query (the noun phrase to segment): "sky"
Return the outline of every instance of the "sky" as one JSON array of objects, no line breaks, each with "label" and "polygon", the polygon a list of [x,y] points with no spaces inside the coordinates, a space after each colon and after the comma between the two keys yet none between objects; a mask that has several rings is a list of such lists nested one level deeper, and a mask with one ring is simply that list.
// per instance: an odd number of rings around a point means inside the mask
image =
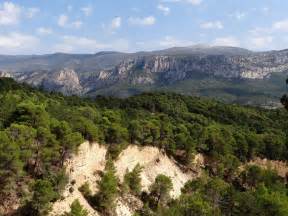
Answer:
[{"label": "sky", "polygon": [[59,52],[70,53],[95,53],[101,51],[118,51],[127,52],[146,51],[164,49],[171,47],[199,45],[197,44],[216,46],[235,46],[257,51],[288,48],[288,1],[282,0],[80,0],[0,0],[0,54],[42,54]]}]

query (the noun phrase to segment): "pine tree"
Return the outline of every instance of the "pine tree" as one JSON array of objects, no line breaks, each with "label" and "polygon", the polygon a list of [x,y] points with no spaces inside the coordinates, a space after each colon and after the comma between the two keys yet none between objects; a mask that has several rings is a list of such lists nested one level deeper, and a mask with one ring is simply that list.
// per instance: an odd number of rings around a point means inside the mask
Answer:
[{"label": "pine tree", "polygon": [[117,196],[118,190],[118,179],[116,176],[116,170],[114,166],[113,161],[109,158],[106,165],[104,174],[99,183],[99,191],[97,195],[96,196],[97,203],[99,210],[106,212],[113,212],[113,211],[115,207],[115,200]]},{"label": "pine tree", "polygon": [[68,213],[66,213],[62,216],[88,216],[88,211],[85,209],[83,207],[80,203],[78,199],[74,200],[70,207],[71,209],[72,210]]}]

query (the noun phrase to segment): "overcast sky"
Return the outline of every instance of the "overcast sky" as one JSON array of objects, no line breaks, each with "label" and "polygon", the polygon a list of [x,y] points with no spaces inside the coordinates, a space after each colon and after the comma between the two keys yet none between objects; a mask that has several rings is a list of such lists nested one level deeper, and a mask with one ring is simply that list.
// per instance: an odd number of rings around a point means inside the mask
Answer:
[{"label": "overcast sky", "polygon": [[0,0],[0,54],[38,54],[58,52],[81,53],[93,53],[104,50],[112,50],[130,52],[142,50],[154,50],[177,46],[189,46],[197,44],[235,46],[256,50],[288,49],[288,1],[282,0],[80,0]]}]

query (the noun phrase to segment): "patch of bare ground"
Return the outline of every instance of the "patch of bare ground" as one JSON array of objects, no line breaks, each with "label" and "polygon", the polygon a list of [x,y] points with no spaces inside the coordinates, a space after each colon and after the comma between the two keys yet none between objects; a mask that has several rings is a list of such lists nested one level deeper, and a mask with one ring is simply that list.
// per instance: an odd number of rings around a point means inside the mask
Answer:
[{"label": "patch of bare ground", "polygon": [[[63,193],[63,198],[54,203],[50,216],[60,215],[66,212],[70,211],[70,206],[75,199],[79,200],[80,204],[86,208],[91,216],[100,215],[99,213],[92,208],[79,191],[78,188],[86,182],[88,182],[93,193],[97,193],[97,181],[100,179],[99,172],[105,170],[107,147],[94,143],[85,142],[79,146],[78,154],[74,155],[65,163],[67,172],[69,176],[69,183],[66,187]],[[187,181],[199,176],[200,172],[194,172],[188,169],[185,170],[178,165],[176,161],[169,157],[162,151],[155,147],[140,147],[135,145],[131,145],[122,151],[115,163],[117,175],[122,183],[126,170],[130,171],[139,163],[143,168],[141,175],[141,182],[143,191],[148,191],[150,186],[154,181],[157,175],[163,174],[171,178],[173,185],[173,189],[171,192],[171,196],[176,199],[181,193],[181,189]],[[142,207],[142,202],[137,198],[131,195],[123,195],[116,200],[116,216],[129,216]],[[201,155],[196,155],[194,161],[194,165],[202,164],[204,160]]]},{"label": "patch of bare ground", "polygon": [[264,169],[270,169],[275,170],[278,174],[280,176],[284,178],[288,177],[288,166],[287,162],[281,161],[270,160],[266,159],[262,159],[257,157],[258,158],[256,158],[248,163],[248,165],[256,165]]}]

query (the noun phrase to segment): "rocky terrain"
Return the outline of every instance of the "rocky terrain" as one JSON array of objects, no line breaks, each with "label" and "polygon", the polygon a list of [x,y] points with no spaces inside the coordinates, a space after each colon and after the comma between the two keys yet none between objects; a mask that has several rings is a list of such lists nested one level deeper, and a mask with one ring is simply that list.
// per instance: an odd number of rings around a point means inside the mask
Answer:
[{"label": "rocky terrain", "polygon": [[[115,165],[120,182],[123,182],[123,178],[127,170],[130,171],[139,163],[143,168],[141,175],[142,182],[141,183],[143,191],[149,191],[149,187],[154,181],[158,174],[163,174],[171,178],[173,185],[173,190],[171,191],[171,195],[174,199],[181,195],[181,189],[187,181],[195,178],[200,175],[200,168],[203,164],[204,160],[200,154],[196,156],[194,161],[195,169],[199,170],[198,173],[189,171],[187,172],[183,172],[174,160],[170,158],[164,153],[157,148],[153,147],[138,147],[134,145],[131,145],[120,154],[118,159],[115,161]],[[63,193],[63,199],[59,200],[53,205],[53,209],[50,215],[52,216],[61,215],[65,212],[69,212],[71,203],[76,199],[87,209],[90,215],[99,215],[99,213],[92,208],[78,189],[80,187],[86,182],[88,182],[93,193],[97,192],[97,182],[100,178],[99,173],[105,169],[106,159],[107,147],[94,143],[85,142],[79,147],[78,154],[73,156],[71,159],[66,162],[66,170],[69,176],[69,182],[74,182],[67,185],[66,189]],[[118,198],[116,204],[117,202],[116,212],[117,216],[127,216],[132,215],[135,211],[143,206],[143,203],[139,199],[132,195],[127,194]]]},{"label": "rocky terrain", "polygon": [[[131,172],[138,163],[143,168],[141,174],[141,181],[142,191],[149,192],[149,188],[153,183],[158,174],[163,174],[171,178],[173,186],[170,196],[175,199],[181,195],[181,190],[187,181],[201,177],[202,172],[202,168],[205,168],[205,160],[202,154],[196,154],[192,163],[193,170],[184,171],[178,163],[164,152],[155,147],[130,145],[122,152],[114,163],[116,168],[117,176],[122,184],[124,176],[127,171]],[[81,205],[88,211],[88,215],[97,216],[101,214],[94,209],[84,197],[79,189],[84,183],[88,183],[93,194],[97,193],[98,190],[97,181],[101,179],[100,173],[104,171],[106,162],[107,146],[94,143],[85,142],[79,146],[78,153],[72,156],[66,163],[66,171],[69,177],[69,183],[63,193],[63,198],[54,203],[52,209],[50,216],[57,216],[69,211],[71,205],[74,200],[78,199]],[[143,207],[142,201],[133,195],[124,193],[117,198],[116,203],[115,216],[132,216],[135,212]],[[248,165],[255,165],[264,169],[275,170],[277,174],[283,178],[287,176],[288,170],[287,163],[282,161],[278,161],[256,158],[253,160],[240,166],[239,170],[243,171]]]},{"label": "rocky terrain", "polygon": [[[132,54],[112,52],[103,52],[89,55],[57,54],[38,56],[0,56],[0,76],[10,76],[19,81],[28,83],[34,86],[39,86],[50,91],[59,91],[67,95],[75,94],[80,95],[115,94],[118,96],[126,96],[149,89],[161,89],[163,86],[173,90],[171,86],[183,81],[213,79],[220,79],[224,80],[225,84],[237,81],[254,81],[269,80],[273,74],[286,74],[288,67],[288,50],[264,52],[254,52],[240,48],[226,47],[213,47],[193,46],[195,47],[177,48],[173,48],[160,51],[132,53]],[[197,92],[191,87],[182,91],[192,94]],[[126,93],[122,94],[117,90],[126,88]],[[283,87],[276,90],[280,92]],[[129,92],[129,88],[134,90]],[[278,86],[274,82],[273,85]],[[215,90],[219,90],[217,86]],[[113,88],[114,92],[110,89]]]}]

